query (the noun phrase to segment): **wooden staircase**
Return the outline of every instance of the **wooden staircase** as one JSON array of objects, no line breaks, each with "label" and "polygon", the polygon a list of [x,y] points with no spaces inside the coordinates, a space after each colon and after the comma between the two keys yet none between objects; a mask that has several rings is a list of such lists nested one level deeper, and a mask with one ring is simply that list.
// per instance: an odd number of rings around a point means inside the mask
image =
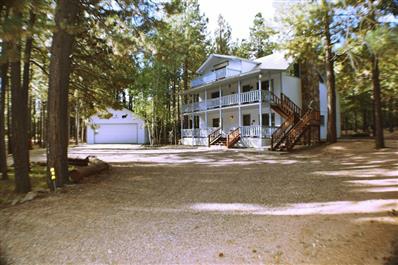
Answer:
[{"label": "wooden staircase", "polygon": [[240,129],[238,128],[234,130],[227,135],[227,143],[226,141],[227,148],[232,148],[241,138]]},{"label": "wooden staircase", "polygon": [[226,138],[224,137],[223,136],[221,128],[218,128],[216,129],[208,135],[208,146],[210,147],[212,145],[225,145],[226,141]]},{"label": "wooden staircase", "polygon": [[240,129],[238,128],[229,133],[225,138],[221,129],[222,128],[218,128],[208,135],[208,146],[214,145],[225,146],[228,148],[232,148],[240,139],[241,138]]},{"label": "wooden staircase", "polygon": [[282,116],[285,120],[277,130],[271,135],[271,145],[270,150],[274,151],[291,150],[299,141],[302,136],[306,134],[306,142],[311,143],[311,132],[316,130],[319,132],[313,134],[314,141],[319,141],[320,113],[319,111],[315,111],[310,109],[304,113],[302,111],[300,107],[299,107],[285,95],[282,93],[280,98],[270,92],[270,104],[272,109]]}]

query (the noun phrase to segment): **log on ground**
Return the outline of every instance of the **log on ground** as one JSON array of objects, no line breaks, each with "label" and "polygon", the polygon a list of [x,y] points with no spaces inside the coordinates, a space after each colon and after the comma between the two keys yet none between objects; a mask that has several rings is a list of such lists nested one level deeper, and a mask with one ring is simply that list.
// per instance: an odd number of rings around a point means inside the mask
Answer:
[{"label": "log on ground", "polygon": [[109,164],[106,163],[102,161],[90,165],[86,167],[77,168],[73,170],[70,171],[70,178],[75,182],[79,182],[85,177],[96,174],[109,169]]}]

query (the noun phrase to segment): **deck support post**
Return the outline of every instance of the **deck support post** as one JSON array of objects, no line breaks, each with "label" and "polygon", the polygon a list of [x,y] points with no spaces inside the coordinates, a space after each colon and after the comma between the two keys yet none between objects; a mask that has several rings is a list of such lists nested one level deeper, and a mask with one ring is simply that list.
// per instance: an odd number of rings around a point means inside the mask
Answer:
[{"label": "deck support post", "polygon": [[205,97],[205,118],[206,130],[208,130],[208,115],[207,100],[207,90],[206,87],[204,92],[205,94],[204,99]]},{"label": "deck support post", "polygon": [[258,77],[258,81],[259,99],[259,124],[260,126],[259,130],[260,136],[259,134],[260,142],[260,146],[262,146],[262,96],[261,79],[262,77],[261,72]]},{"label": "deck support post", "polygon": [[[270,94],[271,92],[272,86],[271,77],[271,73],[272,72],[268,71],[268,90]],[[272,129],[272,113],[271,104],[269,104],[269,122],[268,127]]]},{"label": "deck support post", "polygon": [[183,113],[181,116],[181,128],[180,143],[182,144],[183,135],[184,125],[183,127],[185,119],[185,115]]},{"label": "deck support post", "polygon": [[221,129],[221,130],[223,129],[222,114],[222,91],[220,86],[219,88],[219,126]]},{"label": "deck support post", "polygon": [[242,126],[242,122],[241,105],[241,80],[238,80],[238,127],[241,128]]}]

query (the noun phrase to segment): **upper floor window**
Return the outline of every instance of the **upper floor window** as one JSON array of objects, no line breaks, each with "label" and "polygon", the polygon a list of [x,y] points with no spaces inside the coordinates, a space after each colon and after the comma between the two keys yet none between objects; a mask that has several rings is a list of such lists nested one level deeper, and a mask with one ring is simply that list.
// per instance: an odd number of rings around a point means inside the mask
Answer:
[{"label": "upper floor window", "polygon": [[242,88],[242,93],[249,92],[251,90],[252,90],[253,87],[250,85],[244,85]]},{"label": "upper floor window", "polygon": [[193,102],[198,102],[199,100],[199,94],[193,94],[192,97]]},{"label": "upper floor window", "polygon": [[211,93],[211,98],[218,98],[220,95],[219,91],[216,91]]},{"label": "upper floor window", "polygon": [[229,63],[228,61],[224,61],[226,62],[222,62],[214,65],[213,68],[215,70],[221,69],[227,67]]},{"label": "upper floor window", "polygon": [[[269,91],[269,88],[271,88],[271,92],[274,92],[274,81],[272,78],[269,82],[269,80],[262,81],[261,84],[261,89],[265,91]],[[258,82],[257,84],[257,90],[258,88]],[[270,82],[271,80],[271,84]]]}]

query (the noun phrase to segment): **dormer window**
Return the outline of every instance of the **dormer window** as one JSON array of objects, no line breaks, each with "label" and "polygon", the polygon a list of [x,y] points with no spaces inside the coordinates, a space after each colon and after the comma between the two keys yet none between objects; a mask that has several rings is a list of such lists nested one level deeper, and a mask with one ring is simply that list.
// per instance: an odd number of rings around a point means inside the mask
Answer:
[{"label": "dormer window", "polygon": [[224,61],[224,62],[216,64],[213,66],[214,71],[227,67],[229,63],[229,61]]}]

